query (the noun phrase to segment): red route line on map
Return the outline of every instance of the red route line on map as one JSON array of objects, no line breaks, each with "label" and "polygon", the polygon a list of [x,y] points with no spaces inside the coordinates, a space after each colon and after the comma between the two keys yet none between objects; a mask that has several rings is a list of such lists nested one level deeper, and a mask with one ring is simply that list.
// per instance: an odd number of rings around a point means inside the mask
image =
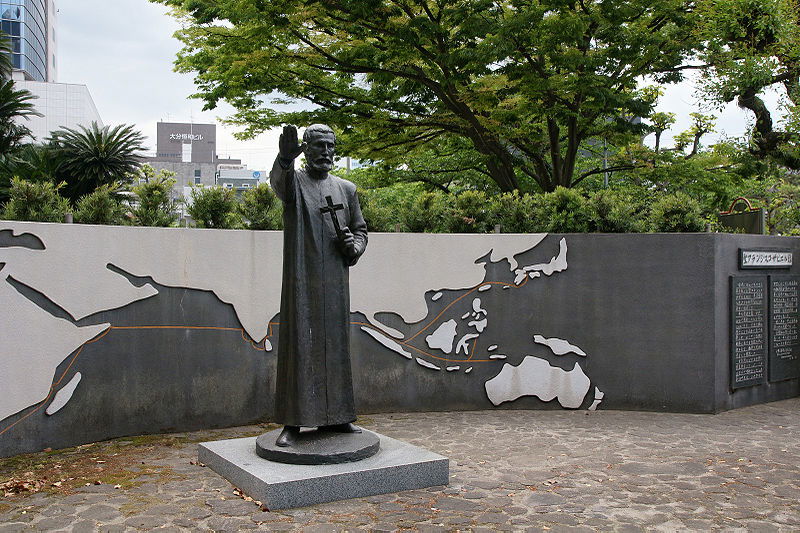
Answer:
[{"label": "red route line on map", "polygon": [[[159,325],[147,325],[145,326],[112,326],[95,338],[86,342],[80,346],[72,357],[67,367],[58,379],[51,386],[45,399],[38,403],[36,407],[27,414],[0,431],[0,437],[16,425],[37,412],[51,399],[58,386],[63,380],[83,350],[85,346],[99,341],[113,330],[164,329],[210,330],[223,331],[241,331],[242,339],[248,341],[255,350],[266,351],[251,340],[246,338],[244,328],[238,328],[207,326],[181,326]],[[516,289],[527,285],[528,277],[519,285],[501,282],[486,282],[478,284],[463,295],[459,297],[449,304],[435,317],[415,334],[406,340],[397,342],[413,350],[437,360],[448,362],[492,362],[492,359],[472,359],[477,342],[477,338],[473,342],[471,352],[467,359],[452,359],[440,357],[424,351],[410,344],[410,342],[439,320],[443,314],[459,301],[473,293],[481,287],[487,285],[501,285]],[[351,325],[359,325],[369,327],[384,334],[388,335],[385,331],[371,324],[359,322],[351,322]],[[273,335],[272,326],[281,324],[278,322],[268,322],[268,333],[263,340],[269,339]]]}]

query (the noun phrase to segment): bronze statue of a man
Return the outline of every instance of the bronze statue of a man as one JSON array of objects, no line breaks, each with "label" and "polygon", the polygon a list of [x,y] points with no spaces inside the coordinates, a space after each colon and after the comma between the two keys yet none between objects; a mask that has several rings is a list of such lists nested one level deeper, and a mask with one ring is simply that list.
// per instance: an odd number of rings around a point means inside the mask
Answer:
[{"label": "bronze statue of a man", "polygon": [[[349,332],[350,313],[349,298],[349,269],[364,252],[367,244],[367,228],[361,212],[355,186],[348,181],[329,174],[334,162],[336,135],[327,125],[312,125],[305,130],[301,146],[295,126],[285,126],[279,142],[279,153],[270,175],[271,186],[283,203],[284,252],[274,421],[285,426],[275,444],[286,448],[294,443],[302,427],[318,427],[320,431],[361,432],[353,423],[356,419],[351,374]],[[295,171],[294,161],[301,153],[305,153],[306,167]]]}]

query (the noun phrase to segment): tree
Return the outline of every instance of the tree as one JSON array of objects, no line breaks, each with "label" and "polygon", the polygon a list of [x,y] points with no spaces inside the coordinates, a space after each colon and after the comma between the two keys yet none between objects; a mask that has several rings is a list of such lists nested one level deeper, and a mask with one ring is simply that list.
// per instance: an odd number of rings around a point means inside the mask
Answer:
[{"label": "tree", "polygon": [[178,219],[177,209],[179,204],[172,196],[172,189],[176,181],[173,177],[174,173],[163,169],[158,173],[149,165],[145,164],[133,174],[133,179],[140,183],[130,188],[135,198],[129,201],[131,211],[132,221],[135,225],[146,226],[156,226],[165,227],[173,225]]},{"label": "tree", "polygon": [[651,229],[657,232],[700,232],[704,230],[705,224],[701,207],[698,201],[683,192],[677,192],[660,198],[652,206],[650,215]]},{"label": "tree", "polygon": [[270,185],[266,183],[260,183],[259,185],[243,192],[237,207],[239,214],[243,217],[246,228],[252,230],[273,230],[282,228],[282,222],[281,217],[282,209],[282,205],[273,191]]},{"label": "tree", "polygon": [[431,141],[413,151],[369,164],[356,169],[358,184],[367,187],[386,187],[394,184],[413,183],[420,183],[428,190],[440,190],[447,193],[458,192],[464,189],[471,189],[498,192],[497,184],[491,180],[491,176],[486,169],[485,159],[472,148],[469,140],[461,137],[448,136]]},{"label": "tree", "polygon": [[42,116],[35,109],[32,101],[37,98],[28,91],[15,89],[13,80],[0,80],[0,159],[4,159],[21,145],[23,140],[30,137],[31,133],[29,128],[14,121],[32,116]]},{"label": "tree", "polygon": [[19,177],[27,181],[48,181],[57,182],[58,172],[58,163],[52,145],[48,144],[25,144],[20,146],[15,154],[14,159],[3,169],[9,175]]},{"label": "tree", "polygon": [[689,114],[692,119],[692,124],[689,129],[675,136],[675,146],[678,151],[684,151],[690,144],[692,148],[690,152],[686,157],[688,158],[697,155],[700,148],[700,141],[704,135],[714,132],[714,128],[716,119],[712,116],[694,112]]},{"label": "tree", "polygon": [[63,183],[57,184],[46,182],[33,183],[17,178],[12,179],[9,201],[6,204],[2,213],[2,218],[9,220],[17,220],[41,222],[62,222],[65,214],[70,210],[69,201],[59,195],[59,190],[63,187]]},{"label": "tree", "polygon": [[[742,153],[747,150],[737,143],[718,143],[708,149],[702,147],[698,138],[698,151],[691,153],[698,129],[696,124],[676,136],[678,148],[656,151],[638,143],[633,143],[616,152],[610,159],[609,164],[617,168],[627,167],[612,173],[609,183],[610,187],[632,197],[636,202],[649,204],[654,202],[661,196],[681,191],[700,201],[705,213],[710,214],[727,208],[732,199],[740,195],[754,170]],[[597,190],[602,188],[602,183],[587,182],[584,188]]]},{"label": "tree", "polygon": [[[638,131],[641,127],[629,118],[649,115],[654,101],[651,95],[637,90],[639,80],[647,75],[662,83],[681,80],[682,64],[696,45],[691,32],[691,1],[620,0],[568,2],[557,0],[326,0],[322,1],[152,0],[174,7],[186,26],[177,36],[186,44],[177,61],[178,70],[193,73],[206,109],[214,108],[220,100],[228,100],[238,111],[230,121],[246,126],[245,135],[251,135],[278,124],[324,122],[340,129],[343,153],[366,159],[397,162],[441,139],[468,139],[473,157],[503,192],[518,189],[527,177],[545,191],[574,185],[586,176],[604,171],[598,167],[575,171],[580,149],[586,140],[614,132]],[[314,104],[314,109],[277,111],[275,105],[302,101]]]},{"label": "tree", "polygon": [[231,229],[239,225],[236,194],[234,190],[216,186],[208,187],[199,186],[191,189],[191,200],[187,206],[187,211],[199,228]]},{"label": "tree", "polygon": [[119,125],[112,128],[108,126],[101,127],[94,121],[89,129],[81,125],[76,129],[66,128],[54,131],[48,141],[52,143],[58,166],[58,179],[67,183],[64,192],[68,198],[75,200],[103,185],[126,181],[131,173],[139,167],[139,154],[143,149],[144,136],[129,125]]},{"label": "tree", "polygon": [[[770,158],[792,169],[800,169],[800,111],[797,106],[800,102],[800,13],[796,0],[701,0],[698,4],[699,35],[707,43],[701,58],[705,61],[705,88],[711,100],[719,104],[734,102],[752,114],[754,123],[750,136],[749,152],[760,159]],[[768,89],[782,89],[784,97],[783,107],[790,113],[783,128],[777,127],[763,96]]]},{"label": "tree", "polygon": [[12,70],[13,66],[11,60],[12,47],[11,42],[7,34],[0,32],[0,78],[7,79],[11,77]]},{"label": "tree", "polygon": [[655,142],[653,150],[657,155],[661,149],[661,137],[665,131],[669,129],[676,122],[676,114],[671,112],[656,112],[649,117],[651,124],[649,128],[655,135]]},{"label": "tree", "polygon": [[32,116],[42,116],[35,109],[32,101],[37,98],[27,90],[16,90],[10,76],[12,66],[10,60],[11,47],[7,36],[0,32],[0,201],[5,200],[8,196],[10,181],[13,174],[10,169],[16,161],[16,154],[25,139],[31,136],[30,129],[20,123],[20,119],[27,119]]},{"label": "tree", "polygon": [[86,224],[121,225],[125,220],[126,209],[119,194],[122,188],[120,184],[101,185],[91,193],[80,198],[77,202],[74,217],[76,222]]}]

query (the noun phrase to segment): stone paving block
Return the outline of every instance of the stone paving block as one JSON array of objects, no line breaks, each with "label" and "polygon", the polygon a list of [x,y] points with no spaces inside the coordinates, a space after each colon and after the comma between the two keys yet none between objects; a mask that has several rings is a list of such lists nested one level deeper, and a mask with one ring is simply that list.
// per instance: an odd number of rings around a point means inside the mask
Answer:
[{"label": "stone paving block", "polygon": [[294,524],[282,523],[272,523],[268,525],[268,531],[295,531],[299,530],[298,525]]},{"label": "stone paving block", "polygon": [[213,513],[210,509],[204,506],[200,507],[195,506],[188,509],[184,514],[184,518],[192,520],[201,520],[209,517]]},{"label": "stone paving block", "polygon": [[25,523],[16,522],[14,523],[0,524],[0,533],[19,533],[26,530],[31,526]]},{"label": "stone paving block", "polygon": [[71,533],[94,533],[96,526],[94,521],[87,520],[83,520],[76,523],[72,526]]},{"label": "stone paving block", "polygon": [[376,524],[370,526],[370,530],[379,533],[393,533],[399,530],[396,526],[389,524]]},{"label": "stone paving block", "polygon": [[71,526],[76,521],[73,516],[57,516],[55,517],[48,517],[39,521],[34,525],[37,530],[42,531],[49,531],[63,529]]},{"label": "stone paving block", "polygon": [[126,531],[127,527],[122,524],[115,524],[111,525],[100,525],[97,529],[98,533],[122,533]]},{"label": "stone paving block", "polygon": [[125,524],[131,527],[144,530],[152,530],[165,524],[163,517],[159,517],[146,515],[141,516],[136,516],[125,520]]},{"label": "stone paving block", "polygon": [[177,518],[172,520],[172,524],[182,528],[185,528],[194,530],[198,528],[198,522],[190,519],[180,517],[182,518]]},{"label": "stone paving block", "polygon": [[85,510],[78,513],[78,517],[88,520],[92,520],[100,522],[110,522],[121,517],[122,516],[119,510],[108,505],[98,504],[89,507]]},{"label": "stone paving block", "polygon": [[525,502],[528,507],[536,508],[541,507],[547,507],[563,505],[568,501],[566,498],[556,493],[548,491],[536,491],[534,492],[530,492],[525,498]]},{"label": "stone paving block", "polygon": [[218,499],[216,500],[210,499],[205,502],[211,509],[213,513],[229,516],[242,516],[249,515],[256,506],[253,502],[247,502],[242,499]]}]

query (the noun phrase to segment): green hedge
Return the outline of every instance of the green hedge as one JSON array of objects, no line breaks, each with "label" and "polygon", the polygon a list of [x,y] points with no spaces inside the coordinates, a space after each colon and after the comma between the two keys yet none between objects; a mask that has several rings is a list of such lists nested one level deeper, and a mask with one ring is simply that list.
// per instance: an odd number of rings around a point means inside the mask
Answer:
[{"label": "green hedge", "polygon": [[[398,185],[390,187],[360,190],[361,209],[371,232],[394,232],[489,233],[499,227],[502,233],[671,232],[702,232],[714,214],[704,213],[698,201],[682,192],[671,194],[643,194],[635,197],[623,191],[603,190],[588,194],[575,189],[558,188],[552,193],[525,195],[514,193],[492,195],[471,190],[452,195],[439,191],[427,192],[414,185]],[[136,201],[122,203],[114,187],[102,188],[78,200],[75,219],[79,222],[101,224],[125,223],[160,226],[174,225],[176,205],[170,199],[173,180],[165,176],[155,176],[132,188]],[[215,187],[199,188],[192,191],[193,201],[189,211],[198,226],[224,228],[281,229],[281,204],[267,184],[262,184],[237,198],[233,192]],[[6,219],[49,221],[60,221],[70,208],[69,202],[59,195],[59,187],[48,183],[30,183],[15,178],[11,191],[11,197],[2,213]]]},{"label": "green hedge", "polygon": [[682,193],[663,196],[650,203],[619,191],[604,190],[588,195],[574,189],[559,188],[551,193],[524,195],[513,193],[490,195],[477,191],[466,191],[459,194],[446,194],[442,192],[422,192],[407,203],[381,202],[381,193],[371,190],[360,192],[365,217],[371,231],[393,232],[397,229],[410,232],[453,233],[492,233],[498,225],[502,233],[574,233],[601,232],[607,233],[644,232],[683,232],[704,231],[706,220],[698,202]]}]

